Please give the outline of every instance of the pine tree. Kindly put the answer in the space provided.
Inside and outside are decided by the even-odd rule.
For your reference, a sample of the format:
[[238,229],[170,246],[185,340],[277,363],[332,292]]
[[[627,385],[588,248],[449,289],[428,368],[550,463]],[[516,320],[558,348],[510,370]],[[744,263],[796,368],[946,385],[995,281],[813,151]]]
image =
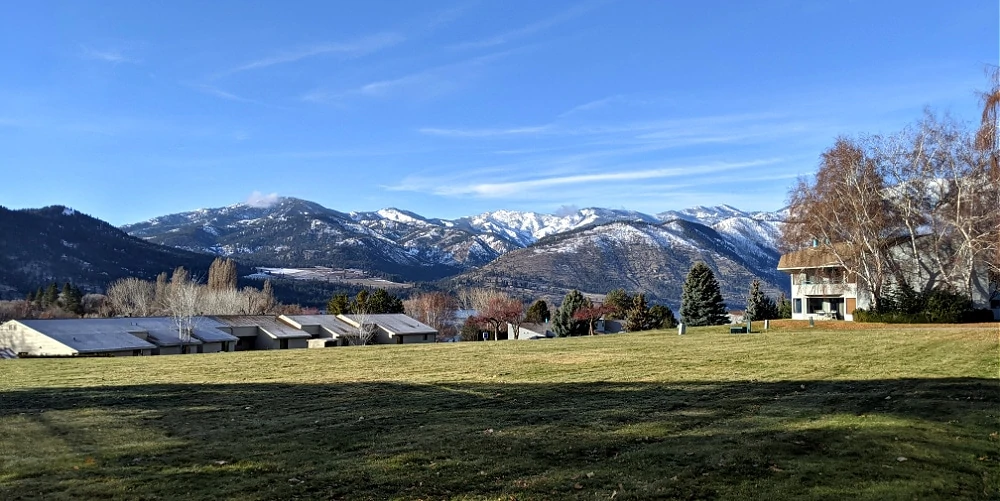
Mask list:
[[684,323],[689,326],[697,326],[720,325],[728,323],[725,305],[721,294],[720,287],[711,269],[704,262],[697,262],[690,271],[683,285],[682,302],[680,313]]
[[350,313],[350,301],[347,294],[336,294],[327,302],[327,313],[333,315],[346,314]]
[[672,310],[668,306],[656,304],[650,307],[649,312],[651,328],[666,329],[671,329],[677,327],[677,321]]
[[543,300],[540,299],[533,302],[528,309],[525,316],[524,322],[529,323],[535,323],[539,324],[547,322],[549,319],[550,315],[547,303]]
[[54,282],[52,282],[45,291],[42,303],[43,308],[48,308],[52,306],[57,306],[58,302],[59,292],[57,284]]
[[30,291],[29,291],[25,297],[25,301],[30,304],[34,302],[34,292]]
[[356,294],[354,299],[350,305],[350,312],[353,314],[366,315],[371,313],[369,302],[370,295],[366,289],[362,289]]
[[774,319],[779,318],[778,308],[773,299],[765,294],[761,289],[760,279],[754,279],[751,285],[746,305],[745,319],[748,321],[756,321]]
[[561,337],[574,336],[579,336],[587,334],[587,322],[573,318],[573,314],[579,309],[588,306],[589,302],[578,290],[571,290],[564,298],[553,319],[553,329],[557,335]]
[[404,313],[404,307],[402,302],[397,296],[390,294],[384,288],[377,288],[367,301],[369,314],[377,314],[400,313]]
[[611,291],[606,294],[604,304],[612,307],[616,310],[610,314],[613,318],[624,319],[630,307],[631,308],[633,299],[630,296],[622,287]]
[[82,311],[82,304],[81,306],[82,295],[78,289],[75,288],[68,282],[64,284],[61,295],[61,305],[64,310],[76,314],[80,314]]
[[42,287],[39,287],[36,292],[34,299],[35,307],[40,308],[44,308],[43,301],[44,303],[44,291]]
[[626,317],[625,330],[629,332],[635,332],[649,329],[651,326],[648,304],[643,293],[638,293],[632,298],[632,303],[626,313]]

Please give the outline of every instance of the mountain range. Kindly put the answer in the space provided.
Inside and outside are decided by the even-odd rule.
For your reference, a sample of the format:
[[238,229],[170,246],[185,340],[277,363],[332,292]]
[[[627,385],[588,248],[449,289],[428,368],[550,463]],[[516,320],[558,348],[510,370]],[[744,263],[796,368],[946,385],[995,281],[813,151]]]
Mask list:
[[733,305],[740,303],[751,279],[758,277],[772,293],[787,289],[787,278],[775,270],[778,258],[777,243],[784,212],[745,212],[729,206],[700,207],[651,215],[627,210],[587,208],[561,215],[502,210],[449,220],[429,218],[393,207],[372,212],[340,212],[309,201],[283,197],[267,207],[240,204],[168,215],[122,227],[128,234],[158,244],[194,252],[233,257],[243,263],[280,266],[322,266],[359,268],[404,280],[423,281],[446,279],[452,284],[513,286],[528,296],[559,296],[573,287],[600,294],[616,287],[643,291],[674,305],[680,298],[680,285],[692,263],[701,259],[717,271],[725,295]]

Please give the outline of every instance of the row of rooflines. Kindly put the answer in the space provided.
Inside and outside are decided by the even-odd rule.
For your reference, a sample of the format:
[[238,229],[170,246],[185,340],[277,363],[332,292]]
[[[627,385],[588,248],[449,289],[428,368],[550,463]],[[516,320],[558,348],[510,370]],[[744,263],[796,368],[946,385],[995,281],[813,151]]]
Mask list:
[[354,315],[210,316],[193,317],[188,335],[182,337],[174,318],[168,317],[21,320],[13,320],[0,325],[0,351],[26,356],[127,355],[147,355],[340,346],[358,344],[363,319],[369,344],[397,344],[435,341],[437,334],[435,329],[403,314],[379,314],[362,317]]

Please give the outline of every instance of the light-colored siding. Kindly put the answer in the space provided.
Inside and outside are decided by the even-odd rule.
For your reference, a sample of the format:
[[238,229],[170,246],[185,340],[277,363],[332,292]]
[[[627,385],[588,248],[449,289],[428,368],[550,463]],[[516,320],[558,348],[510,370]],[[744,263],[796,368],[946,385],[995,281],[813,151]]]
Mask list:
[[76,355],[77,351],[34,330],[16,321],[10,321],[0,326],[0,347],[8,348],[15,353],[25,353],[35,356],[63,356]]

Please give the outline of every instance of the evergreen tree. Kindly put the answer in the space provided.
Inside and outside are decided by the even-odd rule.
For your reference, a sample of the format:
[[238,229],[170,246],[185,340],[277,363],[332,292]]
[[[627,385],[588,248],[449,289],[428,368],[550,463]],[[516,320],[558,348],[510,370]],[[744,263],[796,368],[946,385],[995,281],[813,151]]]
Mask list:
[[34,293],[30,290],[25,297],[25,301],[30,304],[34,302]]
[[677,327],[677,321],[673,312],[668,306],[657,304],[650,307],[649,312],[651,328],[666,329],[671,329]]
[[761,289],[760,279],[754,279],[751,285],[746,305],[745,319],[748,321],[756,321],[780,318],[777,305],[771,297],[766,295]]
[[61,296],[62,306],[64,310],[78,315],[82,313],[82,294],[79,289],[66,282],[63,288]]
[[633,299],[630,296],[622,287],[611,291],[606,294],[604,304],[613,308],[615,311],[610,314],[612,318],[621,319],[625,317],[629,309],[631,308]]
[[404,306],[401,300],[397,296],[390,294],[383,288],[377,288],[369,297],[367,302],[368,308],[367,313],[372,314],[404,313]]
[[354,314],[371,314],[370,308],[368,302],[370,295],[366,289],[361,289],[356,295],[350,306],[350,312]]
[[327,302],[327,313],[333,315],[346,314],[350,313],[350,301],[347,294],[336,294]]
[[52,306],[57,306],[58,302],[59,292],[57,284],[54,282],[52,282],[45,291],[42,303],[43,308],[48,308]]
[[635,332],[644,330],[648,330],[651,326],[651,319],[647,302],[643,293],[637,293],[632,299],[632,303],[626,313],[626,317],[625,330],[629,332]]
[[526,313],[524,321],[527,323],[535,323],[539,324],[547,322],[549,320],[550,314],[547,303],[543,300],[540,299],[533,302],[529,307]]
[[553,329],[557,335],[561,337],[574,336],[579,336],[587,334],[587,322],[582,320],[577,320],[573,318],[573,314],[578,310],[589,305],[589,301],[577,290],[575,289],[566,294],[562,302],[553,319]]
[[44,296],[44,291],[42,287],[39,287],[36,292],[34,298],[35,308],[43,308]]
[[791,303],[785,294],[782,292],[777,306],[778,310],[778,318],[787,319],[792,318],[792,308]]
[[697,326],[720,325],[728,323],[725,305],[721,294],[720,287],[711,269],[703,262],[697,262],[690,271],[683,285],[682,296],[682,303],[680,312],[683,322],[689,326]]

